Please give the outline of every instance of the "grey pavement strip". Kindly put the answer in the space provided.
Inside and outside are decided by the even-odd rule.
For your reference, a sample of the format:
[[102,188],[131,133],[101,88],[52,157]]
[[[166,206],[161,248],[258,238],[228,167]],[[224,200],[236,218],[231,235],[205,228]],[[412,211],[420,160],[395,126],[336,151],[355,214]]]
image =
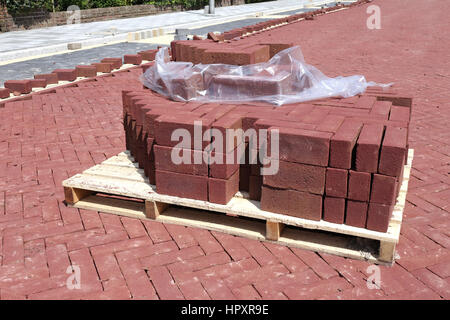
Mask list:
[[274,18],[252,18],[250,19],[238,20],[220,24],[212,25],[204,27],[189,29],[187,34],[192,35],[205,35],[210,32],[223,32],[238,28],[240,28],[251,25],[270,20]]

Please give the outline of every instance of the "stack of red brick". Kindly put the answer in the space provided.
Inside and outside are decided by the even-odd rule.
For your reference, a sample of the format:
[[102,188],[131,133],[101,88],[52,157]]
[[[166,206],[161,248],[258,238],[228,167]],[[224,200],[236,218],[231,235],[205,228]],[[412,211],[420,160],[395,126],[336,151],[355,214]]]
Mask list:
[[[211,134],[213,128],[224,132],[228,128],[241,128],[242,120],[236,106],[230,105],[182,103],[170,101],[147,90],[135,92],[124,92],[123,96],[124,116],[124,123],[127,147],[143,169],[151,184],[155,184],[159,193],[225,204],[234,196],[239,189],[239,164],[237,160],[239,138],[231,146],[223,142],[223,152],[218,152],[207,150],[213,138]],[[178,129],[186,130],[189,134],[190,140],[180,147],[177,141],[172,141],[172,133]],[[199,125],[201,131],[200,135],[194,133],[194,121],[202,121]],[[186,160],[180,165],[172,156],[173,152]],[[227,163],[226,156],[235,158],[233,163]],[[210,163],[210,157],[221,160]]]
[[[127,146],[159,193],[226,204],[238,190],[248,191],[251,199],[260,200],[263,210],[309,219],[341,223],[383,232],[387,230],[388,224],[399,189],[403,166],[407,155],[408,130],[411,111],[411,98],[401,97],[389,91],[370,89],[363,95],[346,99],[333,98],[277,107],[266,105],[226,105],[185,103],[169,101],[148,90],[123,93],[124,118]],[[247,164],[209,164],[204,160],[216,156],[205,149],[213,139],[212,128],[226,134],[225,129],[240,129],[245,132],[249,129],[267,129],[270,137],[259,146],[244,138],[227,139],[234,142],[224,146],[224,153],[215,158],[237,159],[240,150],[245,150]],[[172,132],[177,129],[185,129],[194,137],[194,121],[201,121],[206,141],[192,141],[181,149],[173,149],[179,141],[172,141]],[[261,164],[249,164],[248,157],[262,151],[264,145],[269,151],[268,160],[278,162],[279,170],[275,175],[261,175]],[[173,151],[194,160],[196,156],[204,159],[199,163],[176,165],[171,156]],[[272,146],[271,134],[276,128],[279,132],[279,155],[269,153]]]
[[196,64],[200,63],[207,64],[216,64],[220,63],[224,64],[241,65],[253,64],[267,61],[277,53],[294,45],[291,43],[279,42],[273,39],[253,38],[250,37],[243,41],[217,42],[211,39],[199,40],[183,40],[173,41],[171,44],[172,59],[176,61],[188,61]]
[[385,232],[400,188],[403,167],[407,156],[408,129],[411,111],[411,100],[405,98],[397,100],[391,97],[385,102],[386,98],[367,95],[346,99],[329,99],[293,107],[293,111],[289,112],[286,120],[260,119],[255,124],[256,128],[279,129],[279,157],[273,160],[279,160],[279,171],[277,175],[264,175],[261,202],[261,209],[297,216],[300,211],[302,217],[313,220],[322,220]]

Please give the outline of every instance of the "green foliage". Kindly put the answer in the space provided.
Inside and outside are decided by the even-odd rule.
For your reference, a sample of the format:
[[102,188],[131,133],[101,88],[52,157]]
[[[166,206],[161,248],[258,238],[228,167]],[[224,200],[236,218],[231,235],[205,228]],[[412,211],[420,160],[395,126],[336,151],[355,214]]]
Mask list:
[[262,2],[271,1],[273,0],[245,0],[246,5],[247,4],[252,3],[257,3]]
[[2,4],[6,6],[10,14],[25,13],[29,12],[36,9],[41,9],[48,10],[52,8],[52,0],[2,0]]
[[57,11],[66,11],[69,6],[74,5],[78,6],[81,9],[101,8],[123,6],[135,4],[134,2],[138,2],[140,1],[126,0],[55,0],[55,3]]
[[[101,8],[133,5],[146,4],[152,4],[159,7],[163,7],[180,6],[186,9],[198,9],[202,8],[209,3],[209,0],[54,0],[55,10],[58,11],[66,11],[69,6],[75,5],[82,9]],[[6,5],[9,13],[14,14],[26,14],[26,13],[36,9],[43,9],[51,12],[53,8],[53,0],[0,0],[0,3]],[[266,1],[269,0],[245,0],[246,3],[250,3]]]

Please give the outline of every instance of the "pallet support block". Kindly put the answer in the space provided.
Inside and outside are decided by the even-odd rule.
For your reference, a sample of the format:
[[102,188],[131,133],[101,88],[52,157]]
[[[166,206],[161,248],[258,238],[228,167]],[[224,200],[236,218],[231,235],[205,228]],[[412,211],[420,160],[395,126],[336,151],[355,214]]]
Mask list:
[[163,213],[163,212],[171,205],[166,203],[154,201],[150,201],[146,200],[145,203],[145,213],[146,217],[155,220],[159,217],[159,215]]
[[395,257],[395,252],[396,244],[395,242],[381,241],[380,243],[379,254],[378,258],[380,261],[387,262],[389,263],[394,261]]
[[276,241],[278,241],[284,227],[284,225],[283,223],[268,221],[266,221],[266,239]]
[[65,201],[69,204],[73,205],[84,198],[94,193],[93,191],[76,188],[68,187],[64,187]]

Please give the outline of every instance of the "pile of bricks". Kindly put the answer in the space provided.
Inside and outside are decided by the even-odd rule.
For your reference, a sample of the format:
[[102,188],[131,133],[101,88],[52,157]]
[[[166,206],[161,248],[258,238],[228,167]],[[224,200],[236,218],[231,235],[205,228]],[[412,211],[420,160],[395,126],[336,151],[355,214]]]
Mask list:
[[[222,204],[226,204],[239,190],[248,192],[250,199],[260,201],[261,209],[307,219],[325,221],[385,232],[397,197],[408,147],[408,134],[412,98],[399,95],[391,90],[370,89],[363,95],[346,99],[335,98],[275,107],[267,104],[206,104],[174,102],[137,85],[136,74],[146,70],[151,64],[141,63],[155,59],[156,49],[120,58],[106,58],[89,66],[78,66],[74,69],[60,69],[44,75],[35,75],[34,79],[7,81],[0,91],[0,98],[12,102],[10,95],[24,95],[15,99],[31,99],[37,95],[54,92],[69,87],[95,87],[94,81],[106,81],[107,77],[123,77],[122,93],[126,146],[159,193]],[[172,59],[178,61],[190,61],[194,63],[224,63],[243,65],[267,61],[277,53],[293,45],[287,38],[279,37],[275,40],[267,31],[281,24],[295,24],[301,19],[311,19],[316,14],[323,14],[328,10],[322,9],[317,12],[293,16],[233,31],[204,40],[188,41],[174,41],[171,46]],[[269,133],[268,138],[253,139],[247,135],[228,137],[227,129],[256,130],[266,129]],[[180,147],[177,141],[172,141],[172,134],[178,129],[182,129],[195,139]],[[221,152],[207,149],[211,142],[217,142],[214,132],[221,132],[224,139]],[[86,79],[59,87],[33,92],[33,88],[42,88],[60,81],[74,81],[81,77]],[[279,169],[274,175],[262,175],[261,170],[266,167],[266,159],[270,165],[277,162]],[[274,144],[272,132],[279,132],[279,153],[268,153]],[[173,153],[184,159],[192,159],[190,164],[178,164],[173,161]],[[136,66],[111,75],[112,70],[121,68],[123,63]],[[200,138],[195,133],[196,121],[201,121]],[[127,80],[129,71],[135,79],[132,86]],[[97,77],[98,72],[106,74]]]
[[[259,201],[263,210],[314,220],[322,220],[385,232],[399,191],[402,169],[407,157],[409,124],[412,98],[397,95],[394,91],[369,88],[365,94],[345,99],[333,98],[276,107],[264,104],[244,105],[186,103],[170,101],[149,90],[123,91],[124,123],[127,147],[143,169],[158,193],[225,204],[240,190],[248,192],[251,199]],[[217,164],[205,162],[216,154],[205,148],[214,141],[213,128],[227,135],[226,129],[242,129],[245,133],[249,129],[268,129],[268,139],[255,144],[247,135],[228,140],[233,142],[224,146],[222,157],[234,160],[233,164]],[[185,129],[195,138],[194,121],[201,121],[203,136],[177,149],[178,140],[172,142],[172,133],[177,129]],[[269,163],[278,162],[279,171],[273,175],[261,175],[262,162],[249,163],[249,158],[258,159],[263,147]],[[270,154],[273,130],[279,131],[279,154]],[[173,152],[192,159],[192,164],[175,164],[171,156]],[[245,157],[245,163],[240,164],[236,160],[240,157]],[[198,164],[193,161],[196,156],[203,160]]]
[[[123,93],[124,121],[127,148],[135,158],[139,165],[143,169],[151,184],[155,184],[158,192],[175,196],[226,204],[236,193],[239,189],[239,164],[237,160],[239,138],[234,145],[226,145],[225,140],[222,153],[205,149],[210,145],[212,137],[211,132],[212,128],[225,132],[226,128],[241,128],[242,120],[237,106],[231,105],[207,104],[186,104],[178,102],[170,101],[147,90]],[[178,142],[171,139],[172,133],[178,129],[186,129],[192,139],[181,147],[177,146]],[[181,164],[176,164],[172,159],[173,152],[182,157],[189,159]],[[195,121],[201,121],[201,134],[197,137],[194,131]],[[223,159],[212,164],[208,160],[212,157]],[[225,161],[225,157],[231,157],[235,160],[232,164]]]

